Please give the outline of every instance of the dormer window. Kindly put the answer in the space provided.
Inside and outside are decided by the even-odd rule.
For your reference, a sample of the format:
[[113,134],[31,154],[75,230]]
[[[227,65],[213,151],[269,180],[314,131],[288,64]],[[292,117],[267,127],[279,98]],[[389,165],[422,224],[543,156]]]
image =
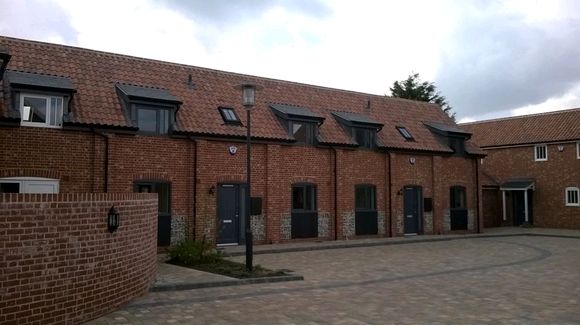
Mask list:
[[14,71],[7,71],[6,78],[12,92],[13,98],[13,108],[18,111],[20,118],[20,125],[30,127],[62,128],[63,122],[65,117],[69,112],[68,104],[75,91],[72,85],[71,80],[65,77],[24,72]]
[[62,127],[63,117],[63,106],[64,100],[62,96],[50,96],[38,94],[22,93],[20,96],[20,106],[21,126],[50,127],[58,128]]
[[239,118],[235,112],[233,108],[223,107],[219,107],[218,109],[222,117],[222,118],[226,124],[236,125],[240,125],[242,124]]
[[317,143],[318,126],[324,121],[323,117],[314,113],[307,108],[283,104],[270,104],[270,107],[285,127],[288,133],[289,137],[293,139],[297,144],[307,144],[311,145]]
[[446,142],[448,147],[452,151],[454,155],[461,156],[466,155],[465,142],[471,138],[471,134],[464,131],[452,125],[449,125],[437,122],[425,122],[424,124],[434,133],[439,136],[442,143]]
[[371,149],[375,148],[375,144],[376,142],[375,140],[376,130],[372,129],[362,128],[353,128],[354,139],[361,148],[366,148]]
[[289,121],[289,128],[292,134],[291,136],[295,139],[296,143],[307,144],[314,144],[315,137],[315,133],[316,125],[313,123],[298,121]]
[[399,133],[406,139],[404,140],[410,141],[414,141],[414,139],[410,132],[404,127],[399,126],[395,128],[399,131]]
[[461,137],[449,137],[448,136],[449,146],[455,155],[464,155],[465,153],[465,139]]
[[384,125],[368,117],[361,114],[349,112],[331,112],[335,117],[343,126],[346,130],[350,130],[353,141],[361,148],[373,149],[377,147],[376,140],[377,132],[381,130]]
[[138,127],[139,133],[153,135],[166,135],[171,131],[175,121],[175,116],[181,102],[166,90],[157,88],[123,84],[116,84],[116,88],[123,101],[124,106],[127,112],[133,126]]

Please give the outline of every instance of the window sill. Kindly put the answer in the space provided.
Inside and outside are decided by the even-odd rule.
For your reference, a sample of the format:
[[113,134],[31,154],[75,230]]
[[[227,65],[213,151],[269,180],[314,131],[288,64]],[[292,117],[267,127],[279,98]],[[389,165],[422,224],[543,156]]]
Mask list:
[[62,126],[55,126],[43,124],[38,123],[22,122],[21,122],[20,126],[23,127],[34,127],[39,128],[58,129],[62,129]]

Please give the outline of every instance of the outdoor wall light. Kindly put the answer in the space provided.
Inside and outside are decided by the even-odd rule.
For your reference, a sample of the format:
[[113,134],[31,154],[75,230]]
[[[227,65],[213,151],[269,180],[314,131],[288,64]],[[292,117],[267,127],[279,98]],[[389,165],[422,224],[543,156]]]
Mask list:
[[120,215],[118,211],[115,207],[114,204],[109,210],[107,216],[107,223],[108,231],[111,233],[115,232],[119,226],[120,219]]
[[212,195],[215,193],[215,187],[213,184],[209,189],[209,194]]

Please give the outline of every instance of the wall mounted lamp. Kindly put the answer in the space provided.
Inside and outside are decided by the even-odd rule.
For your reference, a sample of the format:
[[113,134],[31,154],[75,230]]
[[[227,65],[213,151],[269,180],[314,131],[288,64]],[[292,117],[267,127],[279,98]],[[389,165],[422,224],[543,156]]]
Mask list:
[[213,184],[209,189],[208,193],[211,195],[215,194],[215,187]]
[[120,215],[116,207],[113,205],[109,210],[107,216],[107,227],[109,232],[112,233],[116,231],[118,229],[120,220]]

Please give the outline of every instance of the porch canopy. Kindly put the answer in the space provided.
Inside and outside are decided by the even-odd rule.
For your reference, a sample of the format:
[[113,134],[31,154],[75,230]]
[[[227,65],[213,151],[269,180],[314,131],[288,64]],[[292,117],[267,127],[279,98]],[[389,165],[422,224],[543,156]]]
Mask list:
[[524,191],[524,214],[525,222],[528,223],[529,221],[528,195],[528,190],[535,190],[535,180],[531,179],[519,179],[515,180],[509,180],[499,186],[502,193],[503,219],[505,222],[507,218],[506,207],[506,191]]
[[503,191],[525,191],[530,189],[533,190],[535,189],[535,181],[532,179],[521,179],[519,180],[514,180],[508,181],[502,184],[501,183],[500,190]]

